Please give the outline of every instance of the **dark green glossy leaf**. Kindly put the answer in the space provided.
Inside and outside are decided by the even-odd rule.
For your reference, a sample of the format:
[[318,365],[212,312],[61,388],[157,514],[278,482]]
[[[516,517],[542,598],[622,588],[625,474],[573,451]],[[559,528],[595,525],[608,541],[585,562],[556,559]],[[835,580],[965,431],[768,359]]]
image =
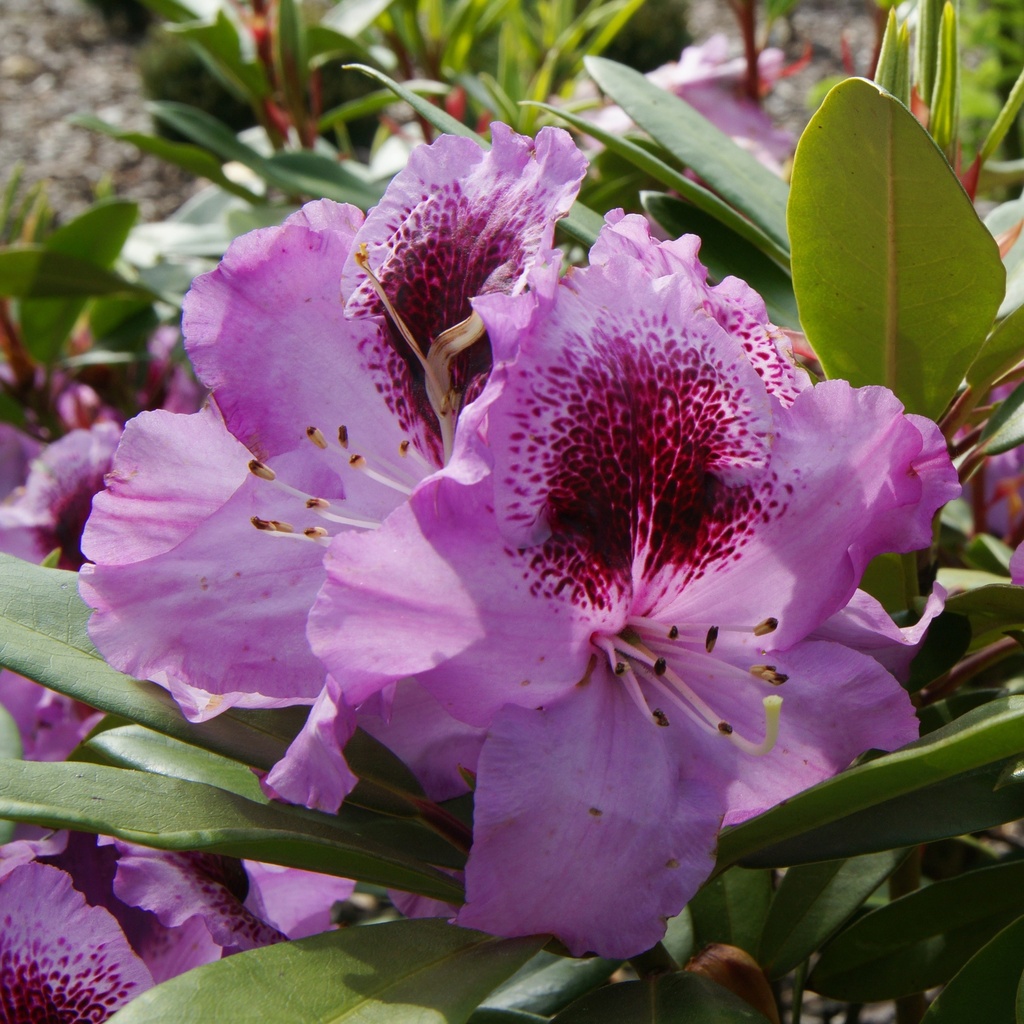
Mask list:
[[77,595],[77,574],[37,566],[0,553],[0,664],[84,703],[261,769],[268,769],[280,759],[305,719],[306,708],[293,708],[270,711],[240,711],[234,708],[199,726],[187,722],[168,692],[152,683],[135,680],[108,666],[96,652],[85,630],[90,611]]
[[477,1009],[468,1020],[467,1024],[546,1024],[549,1018],[521,1011],[489,1008]]
[[751,866],[784,866],[870,853],[964,833],[1023,815],[1006,789],[994,795],[991,791],[1004,761],[1024,751],[1024,697],[1008,697],[985,704],[909,746],[849,770],[806,791],[740,826],[724,830],[719,840],[719,864],[726,865],[740,861]]
[[722,943],[739,947],[753,956],[757,955],[760,936],[772,898],[771,872],[734,867],[708,882],[689,903],[698,948],[711,943]]
[[1005,276],[996,245],[935,143],[905,107],[872,83],[852,78],[833,88],[803,134],[795,158],[789,208],[793,279],[803,326],[829,377],[848,379],[853,385],[883,384],[891,388],[911,412],[938,417],[955,393],[986,336],[1002,298]]
[[40,245],[21,245],[10,247],[0,252],[0,295],[24,299],[34,299],[115,295],[153,297],[147,289],[126,280],[119,275],[87,261],[61,253],[49,251]]
[[111,766],[134,769],[187,781],[199,782],[222,789],[259,803],[268,803],[255,775],[243,764],[153,731],[137,724],[129,724],[102,730],[85,740],[80,752]]
[[1024,972],[1024,916],[1006,928],[987,944],[957,973],[932,1004],[922,1020],[922,1024],[1015,1024],[1018,985]]
[[973,634],[968,618],[945,610],[930,624],[925,640],[912,663],[910,676],[905,686],[912,693],[932,682],[955,666],[968,649]]
[[651,82],[639,72],[605,58],[590,57],[585,59],[586,68],[604,92],[623,108],[628,115],[677,159],[697,173],[707,185],[764,232],[784,252],[790,251],[786,222],[787,185],[684,101]]
[[576,959],[558,956],[542,951],[490,995],[483,1004],[489,1008],[522,1011],[546,1016],[557,1012],[581,996],[604,983],[622,962],[600,958]]
[[979,534],[972,538],[965,547],[963,553],[964,561],[973,567],[982,571],[1006,577],[1010,576],[1009,564],[1013,554],[1013,549],[999,539],[989,534]]
[[775,895],[761,935],[758,959],[769,979],[778,979],[810,957],[853,915],[870,895],[897,867],[905,855],[905,851],[895,850],[845,860],[824,862],[791,868],[786,872]]
[[442,921],[426,919],[356,927],[242,953],[195,969],[143,994],[111,1018],[111,1024],[179,1024],[183,1021],[224,1021],[227,1006],[232,1024],[264,1024],[269,1021],[377,1024],[463,1024],[484,996],[544,944],[545,938],[500,939],[448,925]]
[[150,101],[146,106],[151,115],[193,142],[219,157],[221,161],[236,161],[253,169],[263,163],[265,158],[257,151],[239,140],[229,127],[213,116],[197,108],[171,101]]
[[71,123],[131,144],[143,152],[152,154],[166,162],[182,168],[199,177],[206,178],[217,186],[254,204],[259,203],[262,198],[229,178],[222,172],[222,162],[211,155],[209,151],[194,144],[175,142],[143,133],[122,130],[91,115],[81,114],[70,119]]
[[1024,587],[1018,587],[1008,584],[994,584],[975,588],[965,593],[954,595],[946,600],[946,609],[969,619],[975,638],[993,632],[1001,632],[1024,625]]
[[554,1018],[552,1024],[655,1024],[767,1024],[766,1018],[738,996],[709,980],[692,973],[683,972],[661,976],[650,981],[634,981],[622,983],[594,992],[573,1004]]
[[328,198],[340,202],[348,202],[365,210],[379,201],[384,190],[368,184],[337,161],[318,153],[304,151],[280,153],[252,167],[269,183],[292,195],[304,195],[313,198]]
[[270,94],[271,88],[262,64],[255,60],[249,60],[244,57],[239,31],[223,10],[218,10],[212,22],[191,21],[177,25],[171,31],[187,39],[212,58],[211,65],[221,79],[239,99],[253,103]]
[[286,805],[258,803],[208,785],[143,772],[83,763],[46,763],[7,760],[0,764],[0,817],[56,828],[67,828],[111,836],[164,850],[201,850],[355,878],[381,885],[416,892],[446,901],[460,901],[460,887],[453,879],[408,856],[405,852],[365,838],[359,831],[344,826],[340,819]]
[[936,730],[949,724],[973,709],[1000,698],[1005,695],[1003,690],[987,688],[962,690],[943,700],[926,706],[918,710],[918,716],[921,723],[922,735],[927,735]]
[[1011,450],[1024,442],[1024,385],[1019,385],[1008,397],[1001,402],[986,424],[981,434],[979,446],[986,454],[995,455]]
[[732,274],[744,280],[763,297],[771,320],[779,326],[799,329],[800,325],[791,278],[779,265],[735,232],[699,208],[674,197],[659,193],[643,192],[640,197],[645,209],[673,238],[685,233],[698,234],[702,240],[699,257],[717,282]]
[[975,870],[922,888],[860,918],[827,945],[808,980],[809,988],[831,997],[859,1002],[890,999],[922,991],[948,981],[975,953],[1024,912],[1024,860]]
[[601,142],[609,150],[679,194],[720,223],[782,265],[788,266],[789,258],[788,247],[780,246],[755,224],[750,222],[712,191],[688,178],[648,149],[629,139],[601,129],[592,122],[554,106],[538,103],[537,106]]

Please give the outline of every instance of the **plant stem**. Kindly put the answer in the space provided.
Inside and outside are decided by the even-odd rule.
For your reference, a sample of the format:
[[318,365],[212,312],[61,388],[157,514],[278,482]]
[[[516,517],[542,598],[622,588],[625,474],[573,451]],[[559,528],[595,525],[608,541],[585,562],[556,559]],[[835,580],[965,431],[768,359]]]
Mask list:
[[[921,846],[913,848],[909,855],[890,877],[889,890],[890,899],[894,900],[915,891],[920,887],[921,875]],[[916,993],[895,1000],[896,1024],[919,1024],[924,1014],[926,1007],[924,993]]]
[[631,964],[641,979],[654,978],[666,974],[678,972],[680,968],[678,964],[660,941],[649,950],[630,959]]

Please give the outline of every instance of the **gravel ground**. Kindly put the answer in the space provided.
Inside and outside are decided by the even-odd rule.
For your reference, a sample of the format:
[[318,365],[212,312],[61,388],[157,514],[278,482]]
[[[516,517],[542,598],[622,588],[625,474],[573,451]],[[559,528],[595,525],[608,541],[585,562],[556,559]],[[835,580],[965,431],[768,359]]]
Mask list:
[[[134,61],[136,45],[113,37],[98,14],[80,0],[0,0],[0,181],[5,181],[18,162],[25,167],[25,182],[47,179],[51,203],[64,221],[88,206],[98,185],[108,177],[119,195],[139,202],[142,220],[161,219],[177,207],[196,188],[189,176],[127,145],[67,123],[70,115],[89,112],[129,130],[149,130]],[[871,0],[804,0],[787,22],[777,24],[772,41],[784,46],[791,61],[800,57],[810,41],[813,57],[811,65],[779,83],[767,103],[772,115],[797,133],[808,118],[804,98],[809,87],[824,76],[842,73],[839,37],[845,34],[860,71],[869,60],[873,39]],[[718,30],[737,35],[728,5],[718,0],[691,0],[689,19],[692,36],[699,40]]]

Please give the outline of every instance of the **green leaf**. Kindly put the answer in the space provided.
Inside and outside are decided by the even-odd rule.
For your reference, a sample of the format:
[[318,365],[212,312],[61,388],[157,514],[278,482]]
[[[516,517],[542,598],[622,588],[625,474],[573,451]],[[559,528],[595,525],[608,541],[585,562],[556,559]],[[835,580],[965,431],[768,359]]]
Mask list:
[[993,632],[1001,632],[1024,625],[1024,588],[1006,584],[993,584],[980,586],[965,593],[956,594],[946,600],[946,610],[968,618],[971,624],[973,635],[977,638]]
[[767,1024],[766,1019],[743,999],[706,978],[686,972],[661,976],[649,981],[630,981],[604,988],[581,999],[553,1018],[552,1024],[632,1024],[642,1022],[646,1024]]
[[989,455],[1001,454],[1024,443],[1024,383],[1016,387],[1012,393],[1003,400],[984,426],[979,441],[979,448]]
[[869,853],[961,834],[1024,815],[1024,805],[1009,796],[1015,788],[991,793],[1004,761],[1024,751],[1024,697],[1008,697],[985,704],[915,743],[842,773],[794,797],[744,824],[724,830],[719,840],[719,865],[741,862],[749,866],[785,866]]
[[788,266],[788,248],[779,246],[757,226],[749,221],[707,188],[692,181],[649,150],[626,138],[603,130],[590,121],[557,107],[542,103],[533,103],[538,107],[598,140],[611,152],[620,156],[639,169],[678,193],[708,214],[781,264]]
[[137,724],[127,724],[104,729],[89,737],[78,750],[79,755],[87,753],[107,765],[134,769],[187,781],[199,782],[225,790],[259,803],[267,803],[256,776],[243,764],[153,731]]
[[[137,205],[129,202],[112,200],[98,203],[50,235],[43,244],[47,250],[85,261],[98,267],[109,270],[120,253],[137,216]],[[19,312],[22,334],[32,355],[45,364],[53,363],[86,304],[85,298],[69,296],[57,299],[32,299],[22,302]]]
[[550,1018],[515,1010],[497,1009],[485,1007],[474,1012],[466,1024],[547,1024]]
[[905,856],[905,850],[893,850],[865,856],[789,868],[783,878],[775,895],[761,935],[758,959],[769,979],[779,979],[811,956],[854,914],[871,894],[897,867]]
[[[967,381],[972,387],[985,390],[1004,373],[1018,363],[1024,356],[1024,305],[1017,305],[1009,315],[997,325],[988,337],[967,372]],[[1024,284],[1024,272],[1020,277]]]
[[707,266],[713,280],[720,281],[731,274],[745,281],[763,297],[772,322],[780,326],[799,329],[800,325],[792,281],[787,272],[744,238],[698,207],[671,196],[653,192],[642,192],[640,198],[646,212],[674,238],[686,233],[698,234],[702,240],[698,259]]
[[167,30],[192,42],[204,57],[209,58],[206,62],[217,75],[239,99],[255,104],[262,98],[271,94],[271,87],[261,62],[244,59],[239,30],[221,8],[212,22],[189,22],[175,25]]
[[1015,1024],[1018,986],[1024,969],[1024,917],[1020,917],[984,946],[952,979],[931,1005],[920,1024],[973,1024],[982,1020],[986,1024]]
[[789,209],[793,278],[802,324],[829,377],[848,379],[853,385],[883,384],[891,388],[911,412],[937,418],[951,400],[983,342],[1001,301],[1006,278],[996,245],[940,151],[910,112],[872,83],[853,78],[833,88],[804,132],[795,156]]
[[709,881],[690,902],[689,908],[693,921],[697,948],[712,943],[724,943],[742,948],[753,956],[757,955],[759,939],[772,899],[771,872],[763,870],[750,870],[734,867]]
[[546,1016],[557,1012],[581,996],[604,983],[620,965],[621,961],[600,958],[572,959],[542,951],[490,995],[484,1002],[483,1007],[532,1013]]
[[937,145],[946,152],[951,152],[957,138],[959,119],[960,77],[960,57],[958,39],[958,21],[956,7],[948,1],[944,4],[939,26],[938,57],[935,82],[930,102],[929,130]]
[[500,939],[456,927],[432,918],[357,927],[249,951],[194,969],[148,991],[110,1018],[110,1024],[179,1024],[183,1021],[225,1020],[225,1007],[230,1007],[231,1024],[264,1024],[268,1021],[325,1022],[357,1021],[361,1024],[463,1024],[483,997],[538,950],[547,937]]
[[0,250],[0,295],[24,299],[33,299],[113,295],[154,297],[148,290],[86,260],[51,251],[40,245],[19,245]]
[[86,625],[90,612],[78,596],[76,573],[43,568],[0,553],[0,664],[77,700],[181,740],[204,747],[257,768],[268,769],[282,757],[306,716],[306,708],[253,711],[230,710],[199,726],[185,720],[170,694],[160,686],[132,679],[104,663],[88,638]]
[[0,817],[55,828],[65,828],[111,836],[163,850],[196,850],[264,861],[356,879],[413,892],[449,902],[461,900],[460,887],[452,878],[412,858],[402,850],[373,841],[336,818],[287,805],[258,803],[213,786],[141,772],[78,762],[52,763],[9,760],[0,762]]
[[784,252],[790,251],[786,222],[787,185],[684,101],[651,82],[639,72],[605,58],[590,57],[585,60],[586,68],[603,91],[622,107],[629,116],[677,159],[692,169],[718,194],[759,228]]
[[908,691],[915,692],[941,676],[954,667],[969,648],[972,636],[970,623],[965,617],[944,610],[930,625],[924,641],[912,662],[910,677],[905,684]]
[[369,184],[337,161],[319,153],[304,151],[300,152],[283,152],[252,166],[268,183],[281,189],[291,195],[303,195],[315,198],[328,198],[340,202],[348,202],[365,210],[379,201],[384,189]]
[[[979,950],[1012,921],[1024,914],[1024,861],[1015,861],[972,871],[922,888],[858,919],[826,946],[808,980],[808,988],[830,997],[859,1002],[898,998],[945,983]],[[988,1016],[980,1015],[972,1019],[989,1022]]]
[[92,130],[131,144],[143,152],[154,155],[163,161],[182,168],[194,175],[207,179],[221,188],[254,204],[261,202],[261,197],[228,178],[222,171],[222,163],[203,148],[189,143],[173,142],[159,137],[120,129],[88,114],[79,114],[69,119],[72,124]]

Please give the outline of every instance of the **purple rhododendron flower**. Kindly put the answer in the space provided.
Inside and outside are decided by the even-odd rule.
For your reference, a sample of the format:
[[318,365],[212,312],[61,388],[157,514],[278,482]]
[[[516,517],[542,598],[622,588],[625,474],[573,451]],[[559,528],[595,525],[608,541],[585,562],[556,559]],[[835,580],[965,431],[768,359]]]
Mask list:
[[32,863],[18,867],[0,882],[0,1018],[13,1022],[44,1021],[56,1024],[97,1024],[111,1016],[118,1008],[153,985],[153,978],[143,962],[133,951],[113,916],[105,909],[88,905],[84,896],[73,888],[69,876],[55,867]]
[[[525,297],[491,296],[474,301],[496,351],[518,352],[496,366],[482,395],[465,414],[450,466],[423,483],[373,536],[338,535],[327,552],[327,582],[310,616],[310,639],[348,702],[355,705],[410,675],[456,719],[487,731],[477,766],[473,840],[458,923],[506,935],[552,932],[572,950],[625,958],[652,946],[712,869],[718,828],[747,818],[844,768],[865,748],[893,749],[918,735],[909,696],[878,659],[862,652],[874,608],[816,640],[814,634],[851,603],[865,565],[878,553],[928,547],[933,513],[960,490],[941,435],[932,422],[907,414],[889,390],[830,381],[811,388],[784,358],[784,345],[756,295],[734,279],[709,289],[692,238],[654,245],[641,219],[613,216],[586,268],[562,279],[538,270]],[[858,634],[855,647],[843,643],[843,629]]]
[[[233,705],[258,708],[319,701],[336,713],[321,665],[307,646],[304,621],[323,578],[321,545],[336,531],[372,532],[450,452],[458,409],[477,391],[490,363],[488,344],[469,304],[472,296],[523,289],[531,266],[549,257],[555,221],[569,210],[586,165],[566,132],[545,128],[534,142],[495,124],[491,151],[466,139],[445,137],[417,150],[366,220],[358,209],[326,201],[309,204],[279,227],[256,231],[234,241],[218,269],[197,279],[183,307],[186,347],[200,381],[213,391],[208,408],[190,417],[151,412],[129,422],[104,492],[85,531],[81,594],[95,610],[89,631],[98,649],[116,668],[164,684],[192,720],[203,720]],[[299,748],[316,742],[316,723],[323,717],[316,706]],[[289,789],[286,769],[276,777]]]

